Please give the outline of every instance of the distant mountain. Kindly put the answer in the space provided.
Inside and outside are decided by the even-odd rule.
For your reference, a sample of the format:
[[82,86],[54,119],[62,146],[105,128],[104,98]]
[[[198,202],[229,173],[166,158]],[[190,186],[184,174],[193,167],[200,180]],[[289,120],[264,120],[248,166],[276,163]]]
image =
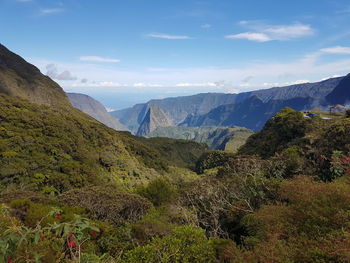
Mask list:
[[331,93],[326,96],[326,100],[328,104],[334,105],[338,104],[345,105],[350,104],[350,74],[343,78],[342,80],[335,88]]
[[67,93],[69,99],[73,106],[94,118],[107,126],[116,130],[127,130],[127,128],[121,124],[120,124],[118,120],[114,118],[109,114],[108,113],[104,106],[98,101],[89,96],[84,94],[72,93]]
[[286,107],[290,107],[296,110],[303,110],[312,108],[314,104],[314,99],[310,98],[296,98],[285,100],[271,100],[267,102],[264,102],[256,96],[253,96],[239,103],[220,106],[212,110],[208,114],[193,116],[195,115],[189,115],[184,122],[179,125],[182,126],[226,126],[230,127],[235,126],[240,126],[255,130],[253,131],[259,130],[263,127],[267,120],[271,118],[275,113]]
[[146,114],[137,132],[137,136],[145,136],[156,129],[158,127],[163,127],[172,126],[173,124],[171,120],[163,110],[159,107],[155,105],[150,105]]
[[0,92],[9,96],[22,98],[34,103],[37,103],[52,106],[59,107],[63,109],[71,106],[70,103],[62,88],[56,83],[48,77],[42,74],[39,69],[25,61],[23,58],[10,51],[4,46],[0,44]]
[[125,125],[134,133],[136,133],[144,117],[149,105],[158,105],[171,119],[175,125],[182,123],[190,115],[203,115],[220,106],[228,104],[233,104],[238,103],[255,96],[263,102],[265,103],[271,100],[289,100],[295,98],[313,98],[314,102],[314,107],[318,107],[325,99],[326,96],[339,84],[343,77],[333,78],[319,82],[313,83],[307,83],[281,87],[276,87],[263,90],[259,90],[237,94],[212,93],[198,94],[197,95],[163,99],[159,100],[152,100],[143,104],[138,104],[130,108],[117,111],[111,113],[115,118],[119,119],[121,123]]
[[206,113],[211,109],[224,104],[230,103],[235,100],[236,94],[207,93],[208,94],[200,94],[191,96],[187,96],[172,98],[168,98],[160,100],[152,100],[146,103],[136,105],[131,108],[129,108],[117,111],[111,113],[113,117],[117,118],[121,123],[125,125],[134,133],[136,133],[147,112],[149,105],[156,105],[160,107],[169,117],[175,125],[182,122],[190,113],[197,114],[202,114]]
[[254,133],[250,130],[245,128],[239,127],[228,128],[226,127],[175,127],[159,127],[149,134],[147,137],[164,137],[176,139],[181,139],[190,140],[202,143],[206,143],[210,149],[217,150],[236,150],[243,145],[249,136]]

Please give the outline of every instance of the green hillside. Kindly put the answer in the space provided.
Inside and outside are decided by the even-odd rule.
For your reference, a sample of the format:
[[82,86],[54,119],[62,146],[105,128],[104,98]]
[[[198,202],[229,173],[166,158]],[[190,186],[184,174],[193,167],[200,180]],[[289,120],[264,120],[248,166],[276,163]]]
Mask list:
[[[1,154],[0,165],[0,177],[3,188],[11,184],[28,184],[49,191],[62,192],[72,188],[84,186],[91,183],[98,184],[103,182],[125,180],[135,181],[154,176],[165,171],[168,164],[158,151],[139,142],[131,137],[113,130],[102,125],[77,111],[73,113],[64,113],[55,109],[29,103],[23,100],[0,95],[1,108],[0,113],[1,126],[0,131],[0,150]],[[34,181],[42,181],[37,186]]]

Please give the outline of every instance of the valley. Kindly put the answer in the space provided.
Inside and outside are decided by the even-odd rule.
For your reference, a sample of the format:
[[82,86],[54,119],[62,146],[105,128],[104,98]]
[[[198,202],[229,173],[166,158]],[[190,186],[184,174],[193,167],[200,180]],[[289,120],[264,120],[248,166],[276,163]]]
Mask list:
[[[340,45],[345,36],[348,13],[341,0],[316,2],[254,3],[222,1],[155,1],[151,3],[139,1],[74,1],[11,0],[0,2],[0,27],[6,46],[0,43],[0,263],[329,263],[350,263],[350,98],[350,47]],[[336,24],[346,25],[341,30]]]

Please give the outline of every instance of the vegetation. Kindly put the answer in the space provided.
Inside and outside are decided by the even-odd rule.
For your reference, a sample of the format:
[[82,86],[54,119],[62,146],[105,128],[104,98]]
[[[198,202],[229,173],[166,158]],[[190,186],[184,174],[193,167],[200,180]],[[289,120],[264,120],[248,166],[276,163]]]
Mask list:
[[[31,189],[45,193],[56,195],[67,190],[92,184],[99,185],[104,182],[118,182],[133,183],[151,178],[165,172],[170,164],[179,162],[169,160],[165,158],[175,158],[176,153],[184,159],[191,161],[197,159],[195,154],[200,155],[206,147],[194,143],[189,147],[183,143],[179,143],[168,140],[168,144],[176,149],[173,154],[164,155],[165,149],[161,151],[150,146],[158,144],[146,140],[142,143],[127,133],[117,132],[98,123],[85,115],[73,112],[62,113],[61,111],[38,105],[32,104],[22,100],[0,95],[1,110],[0,115],[1,124],[0,131],[0,181],[3,188],[15,184],[24,184]],[[193,155],[187,152],[188,147],[193,149]],[[197,147],[197,154],[193,146]]]
[[[1,95],[0,162],[0,262],[15,263],[89,262],[106,263],[151,263],[156,262],[171,263],[306,262],[350,262],[350,137],[350,119],[344,115],[330,120],[304,118],[302,113],[286,108],[269,121],[262,130],[249,138],[247,142],[238,152],[218,151],[206,151],[205,145],[193,142],[160,138],[147,139],[143,138],[136,139],[128,133],[116,132],[72,111],[66,113],[6,96]],[[195,169],[196,173],[191,172],[188,168]]]
[[167,159],[170,164],[180,167],[194,169],[194,164],[197,160],[207,149],[207,145],[203,143],[192,142],[180,139],[178,140],[167,138],[151,138],[147,139],[142,137],[135,138],[144,144],[156,149],[159,151],[162,157]]

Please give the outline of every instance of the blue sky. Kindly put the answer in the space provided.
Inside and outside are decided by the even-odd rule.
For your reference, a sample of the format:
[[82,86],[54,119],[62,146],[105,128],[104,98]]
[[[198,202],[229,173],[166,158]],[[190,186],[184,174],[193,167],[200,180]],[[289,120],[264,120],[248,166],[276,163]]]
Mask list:
[[316,81],[333,76],[350,73],[350,2],[346,0],[296,0],[292,1],[270,0],[202,0],[94,0],[0,0],[0,42],[40,68],[43,73],[49,75],[67,91],[86,93],[100,100],[108,107],[117,109],[150,99],[207,92],[238,92],[310,81]]

